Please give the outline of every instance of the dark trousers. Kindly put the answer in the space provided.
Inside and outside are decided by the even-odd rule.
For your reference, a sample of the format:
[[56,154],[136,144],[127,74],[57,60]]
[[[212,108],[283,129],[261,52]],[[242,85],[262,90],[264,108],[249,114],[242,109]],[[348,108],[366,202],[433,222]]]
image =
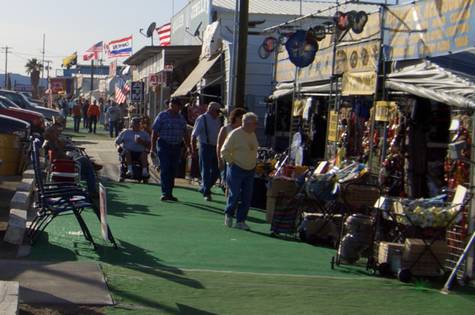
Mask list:
[[79,132],[81,119],[81,116],[75,116],[73,117],[74,121],[74,130],[75,132]]
[[92,116],[90,117],[89,118],[89,132],[93,132],[95,135],[96,131],[97,122],[97,118],[96,116]]
[[109,131],[110,137],[117,137],[119,133],[119,120],[113,121],[109,120]]
[[176,171],[179,164],[181,148],[181,144],[170,144],[160,138],[157,142],[157,152],[160,162],[160,168],[161,188],[163,196],[172,196]]
[[201,171],[202,184],[201,191],[205,197],[206,196],[211,194],[211,189],[216,182],[219,177],[219,173],[217,157],[216,152],[216,146],[207,144],[200,143],[199,151],[200,173]]
[[83,128],[87,128],[88,126],[88,119],[87,115],[83,115]]

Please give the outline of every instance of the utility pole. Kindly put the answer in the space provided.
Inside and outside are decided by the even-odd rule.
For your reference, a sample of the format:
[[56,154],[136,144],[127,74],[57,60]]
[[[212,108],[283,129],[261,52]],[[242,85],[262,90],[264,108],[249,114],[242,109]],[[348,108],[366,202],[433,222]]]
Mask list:
[[235,107],[245,107],[245,86],[247,58],[247,44],[248,30],[249,0],[240,0],[239,11],[239,28],[238,45],[238,49],[236,67],[236,80],[235,87],[236,85],[234,104],[231,104]]
[[41,74],[41,78],[44,79],[44,75],[45,59],[45,34],[43,34],[43,41],[42,58],[42,65]]
[[5,68],[4,83],[4,87],[7,88],[7,84],[8,68],[8,52],[9,54],[12,48],[13,47],[5,46],[0,48],[5,52]]
[[52,64],[52,61],[50,60],[44,60],[43,63],[47,65],[43,67],[46,69],[47,73],[46,78],[49,79],[49,76],[50,64]]

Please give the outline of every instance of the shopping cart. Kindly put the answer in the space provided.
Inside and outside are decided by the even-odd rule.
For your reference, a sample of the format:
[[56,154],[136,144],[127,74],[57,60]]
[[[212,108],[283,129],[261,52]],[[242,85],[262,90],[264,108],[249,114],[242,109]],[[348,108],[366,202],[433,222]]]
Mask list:
[[[444,264],[447,254],[446,230],[461,218],[461,209],[469,202],[470,198],[466,188],[462,186],[458,186],[452,202],[445,202],[441,195],[433,198],[415,200],[398,198],[384,197],[380,198],[376,204],[377,213],[376,220],[375,253],[374,257],[377,262],[377,268],[381,275],[397,274],[398,279],[403,282],[409,282],[413,276],[419,276],[430,277],[443,275],[446,271]],[[396,254],[387,248],[392,247],[398,247]],[[395,254],[397,258],[392,257]]]

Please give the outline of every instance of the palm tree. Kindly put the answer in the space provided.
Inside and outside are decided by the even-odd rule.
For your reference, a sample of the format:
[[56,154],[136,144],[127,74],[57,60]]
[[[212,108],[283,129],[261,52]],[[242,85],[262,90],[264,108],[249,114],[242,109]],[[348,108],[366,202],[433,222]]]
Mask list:
[[33,98],[38,98],[38,88],[40,76],[40,73],[43,68],[43,65],[35,58],[31,58],[33,59],[29,59],[25,66],[26,68],[26,73],[30,75],[31,82],[32,86],[32,94]]

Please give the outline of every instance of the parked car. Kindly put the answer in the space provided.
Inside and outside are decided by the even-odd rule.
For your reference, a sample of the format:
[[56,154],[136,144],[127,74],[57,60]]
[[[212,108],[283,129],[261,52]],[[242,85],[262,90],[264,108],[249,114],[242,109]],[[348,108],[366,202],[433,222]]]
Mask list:
[[0,146],[0,158],[3,162],[0,166],[0,175],[5,176],[21,174],[26,167],[31,147],[30,134],[31,136],[31,126],[28,122],[16,118],[3,115],[0,115],[0,139],[2,140]]
[[29,122],[13,117],[0,114],[0,133],[7,134],[11,134],[15,135],[19,137],[21,141],[30,142],[31,130],[31,126]]
[[23,109],[30,110],[39,113],[43,114],[47,120],[52,121],[53,117],[57,117],[61,116],[60,111],[56,110],[37,105],[29,101],[26,96],[14,91],[4,90],[0,90],[0,96],[4,96],[19,106]]
[[31,127],[31,132],[34,132],[42,134],[45,128],[45,120],[43,115],[39,113],[31,111],[16,107],[16,105],[8,99],[4,98],[5,97],[0,97],[0,114],[20,119],[30,123]]

